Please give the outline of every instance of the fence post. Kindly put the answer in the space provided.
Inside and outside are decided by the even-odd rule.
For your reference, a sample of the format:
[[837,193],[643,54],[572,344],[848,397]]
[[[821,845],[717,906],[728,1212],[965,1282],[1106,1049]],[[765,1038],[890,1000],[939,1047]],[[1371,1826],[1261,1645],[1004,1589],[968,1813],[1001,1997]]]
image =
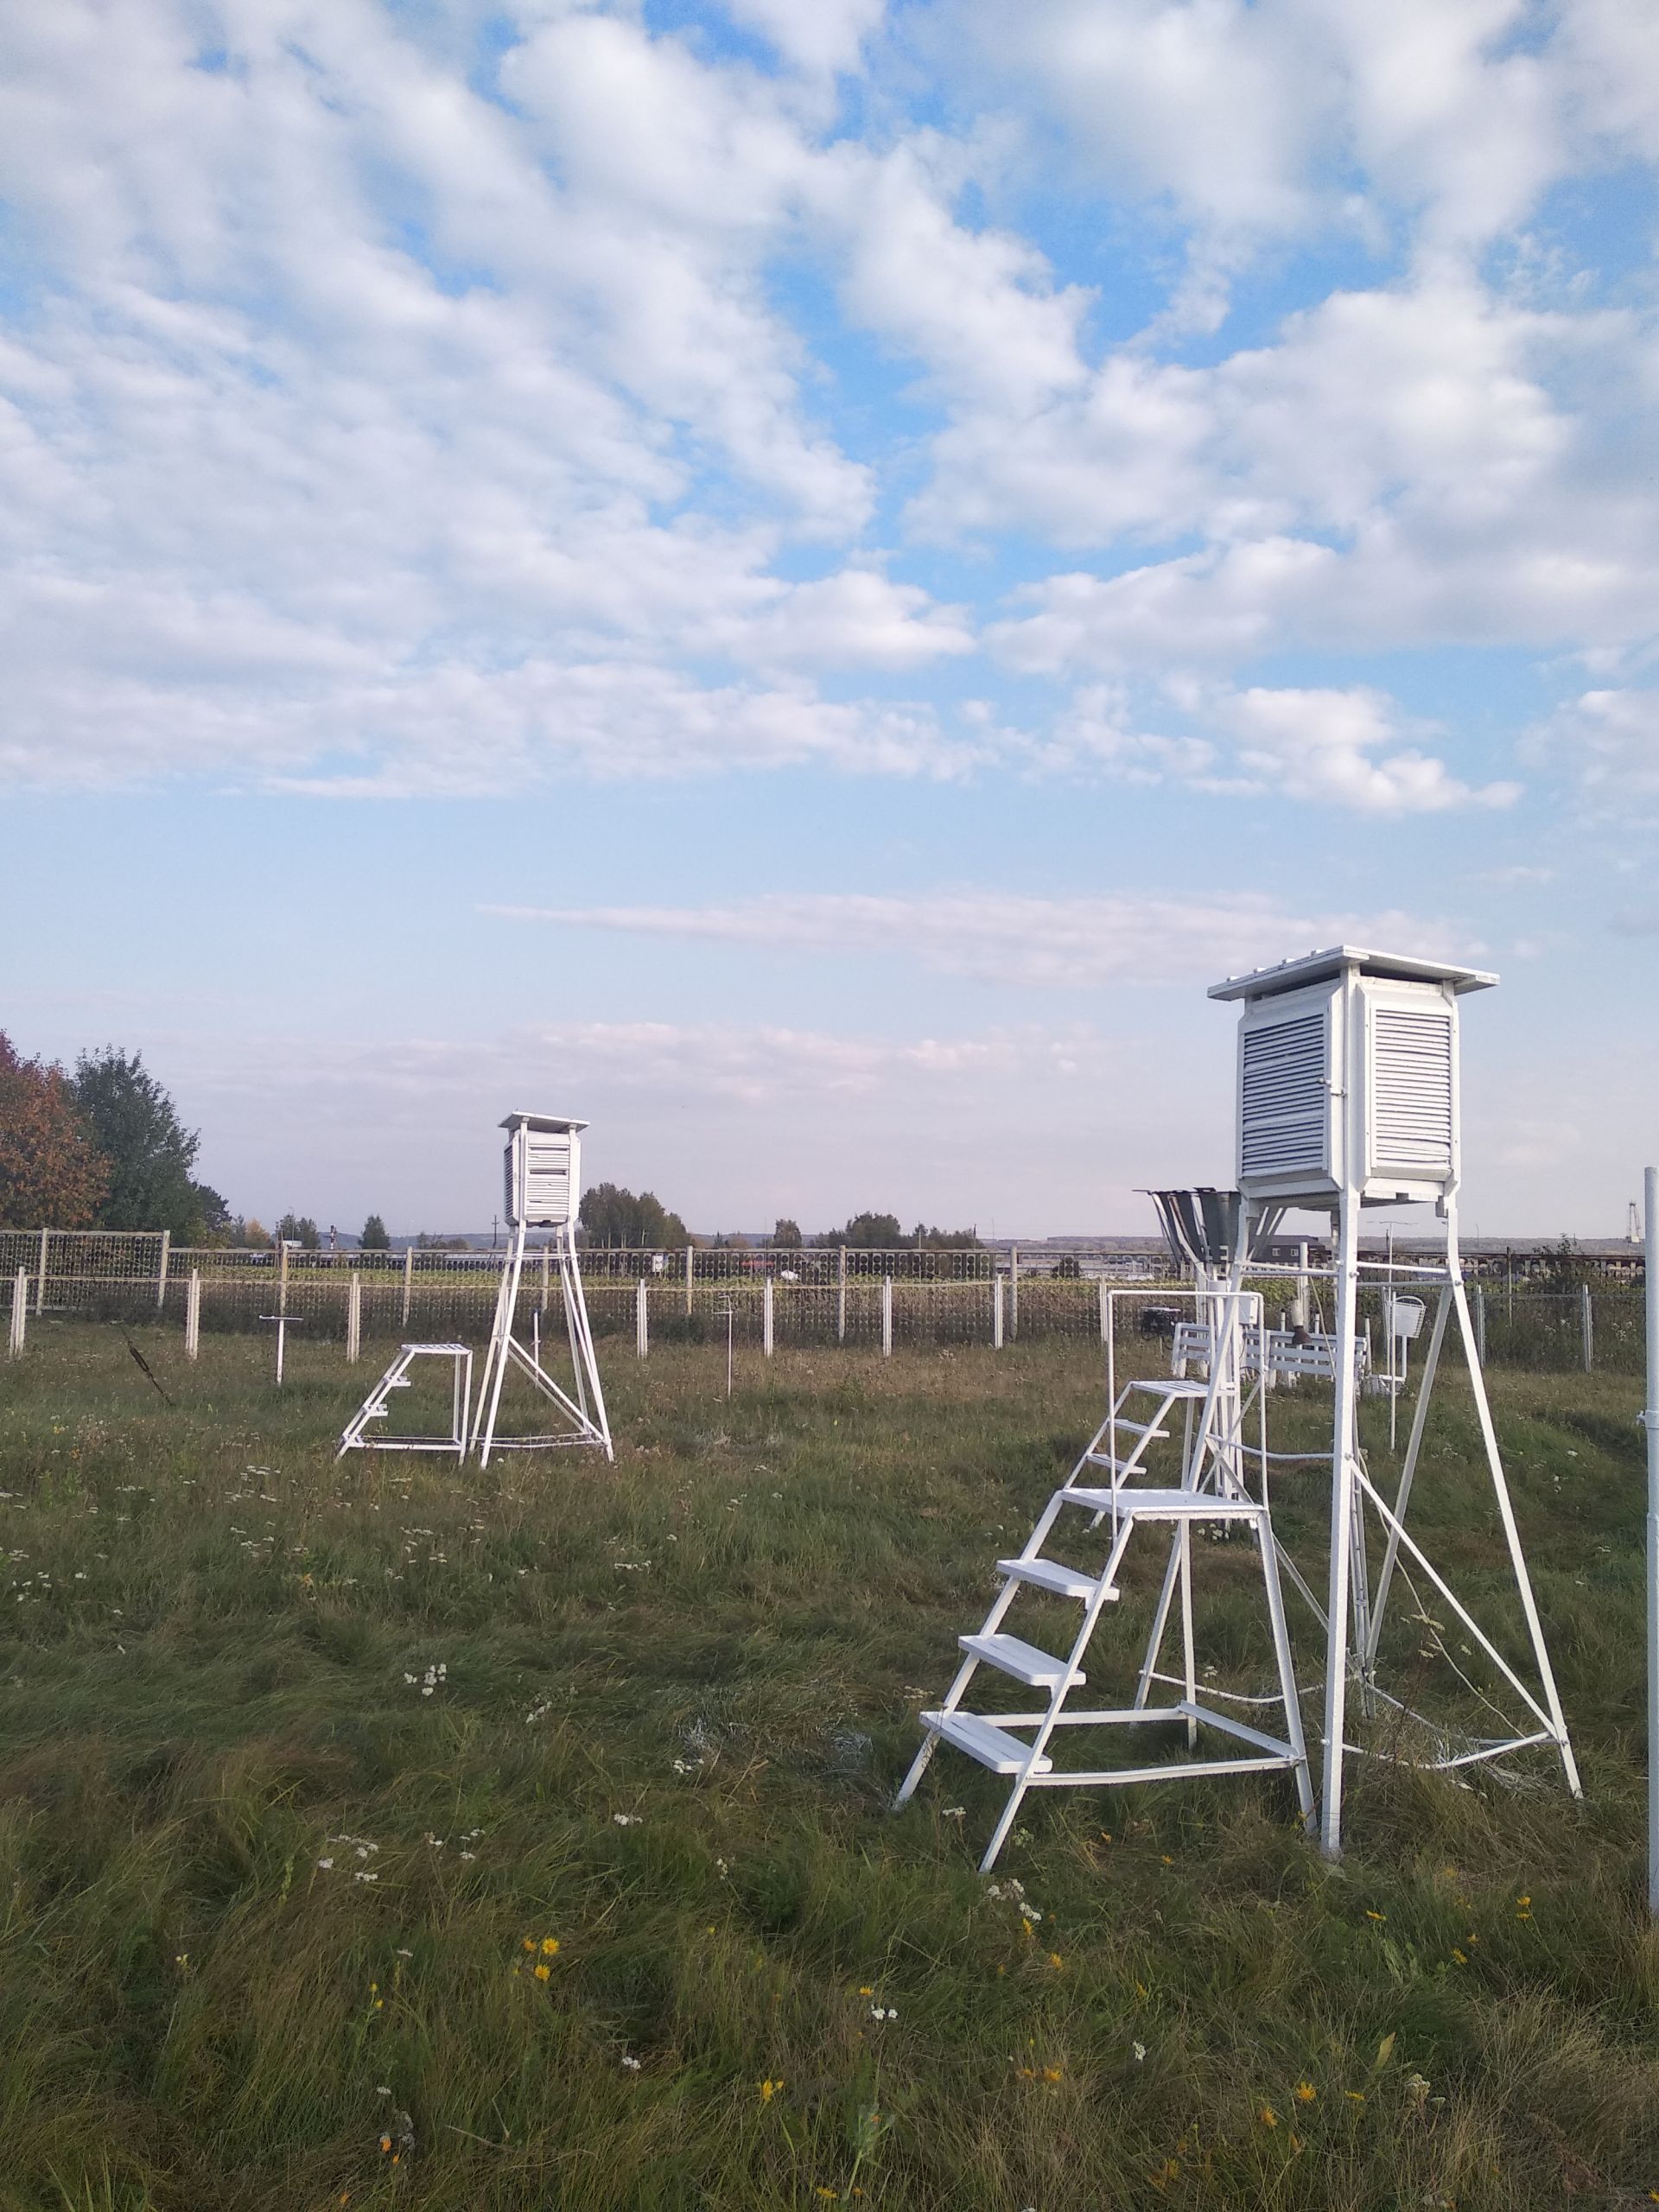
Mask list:
[[158,1267],[158,1280],[156,1304],[158,1312],[163,1310],[167,1287],[170,1251],[170,1230],[163,1230],[162,1233]]
[[188,1278],[187,1291],[185,1327],[185,1351],[188,1357],[194,1361],[199,1356],[200,1291],[200,1277],[199,1270],[192,1269]]
[[690,1319],[693,1315],[694,1260],[695,1248],[688,1244],[685,1252],[685,1273],[684,1291],[686,1319]]
[[1586,1373],[1593,1370],[1593,1316],[1592,1291],[1586,1283],[1581,1286],[1581,1332],[1583,1368]]
[[29,1278],[28,1270],[20,1268],[15,1277],[11,1307],[9,1348],[10,1357],[20,1357],[24,1349],[28,1306]]
[[1010,1245],[1009,1300],[1009,1332],[1012,1338],[1017,1341],[1019,1332],[1019,1253],[1017,1245]]
[[893,1278],[889,1275],[883,1277],[881,1303],[881,1325],[882,1351],[884,1356],[890,1356],[893,1349]]
[[1484,1370],[1487,1364],[1486,1305],[1484,1285],[1478,1281],[1474,1287],[1474,1315],[1477,1355],[1479,1366]]
[[636,1281],[635,1309],[636,1338],[636,1356],[641,1359],[647,1358],[649,1352],[649,1323],[647,1281],[643,1275]]
[[992,1291],[992,1348],[1001,1351],[1004,1343],[1004,1282],[1000,1274],[993,1278]]
[[414,1249],[412,1243],[405,1247],[402,1306],[402,1327],[406,1330],[410,1322],[412,1287],[412,1279]]
[[772,1357],[774,1350],[774,1287],[772,1279],[768,1275],[762,1282],[762,1346],[764,1356]]
[[46,1281],[49,1230],[43,1228],[41,1233],[39,1260],[36,1280],[35,1313],[38,1317],[42,1312]]
[[1098,1296],[1100,1339],[1103,1345],[1110,1341],[1110,1309],[1109,1284],[1103,1276],[1097,1284]]
[[547,1310],[550,1285],[550,1246],[545,1241],[541,1248],[540,1266],[540,1288],[537,1309],[538,1313],[544,1315]]
[[348,1300],[346,1357],[348,1363],[357,1363],[360,1352],[361,1318],[361,1277],[354,1269],[350,1274]]
[[846,1245],[841,1244],[838,1252],[837,1299],[837,1343],[844,1343],[846,1335],[848,1270]]

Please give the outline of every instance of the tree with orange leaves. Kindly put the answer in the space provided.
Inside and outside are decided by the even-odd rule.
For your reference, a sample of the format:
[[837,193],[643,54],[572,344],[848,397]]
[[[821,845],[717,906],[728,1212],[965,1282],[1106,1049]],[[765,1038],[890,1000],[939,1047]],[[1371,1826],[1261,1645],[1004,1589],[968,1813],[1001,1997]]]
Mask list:
[[0,1226],[78,1228],[90,1225],[108,1180],[108,1166],[93,1142],[78,1111],[69,1083],[60,1066],[21,1057],[4,1033],[0,1033]]

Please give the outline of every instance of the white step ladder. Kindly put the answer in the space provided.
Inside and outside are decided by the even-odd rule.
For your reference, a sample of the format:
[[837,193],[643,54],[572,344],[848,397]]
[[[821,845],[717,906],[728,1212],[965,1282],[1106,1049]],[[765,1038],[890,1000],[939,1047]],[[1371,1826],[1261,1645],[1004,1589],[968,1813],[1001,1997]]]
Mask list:
[[[374,1386],[343,1433],[336,1458],[352,1450],[431,1451],[454,1452],[458,1459],[466,1458],[472,1386],[473,1355],[469,1346],[456,1343],[415,1344],[403,1344],[393,1361]],[[392,1392],[413,1387],[409,1370],[415,1359],[428,1357],[449,1358],[453,1363],[450,1433],[447,1436],[411,1437],[368,1433],[369,1424],[388,1419]]]
[[[1177,1377],[1127,1383],[1065,1484],[1052,1494],[1020,1555],[995,1562],[1004,1582],[979,1632],[958,1638],[964,1657],[940,1707],[920,1713],[925,1738],[894,1803],[901,1807],[913,1794],[941,1741],[1012,1782],[1008,1797],[981,1862],[982,1872],[994,1866],[1030,1788],[1097,1788],[1208,1776],[1287,1771],[1293,1777],[1304,1823],[1312,1826],[1315,1811],[1268,1505],[1246,1493],[1224,1434],[1217,1434],[1217,1382]],[[1260,1700],[1282,1714],[1281,1734],[1268,1734],[1199,1697],[1193,1629],[1191,1539],[1195,1526],[1245,1536],[1256,1544],[1275,1658],[1278,1695]],[[1068,1700],[1087,1682],[1083,1663],[1105,1607],[1119,1599],[1118,1573],[1136,1532],[1163,1525],[1171,1532],[1166,1571],[1131,1707],[1076,1708]],[[1051,1757],[1059,1728],[1166,1726],[1184,1724],[1189,1755],[1195,1753],[1201,1725],[1229,1740],[1222,1754],[1129,1766],[1064,1770]],[[1082,1608],[1068,1652],[1062,1658],[1003,1630],[1003,1621],[1023,1594],[1060,1596]],[[1046,1695],[1043,1709],[1010,1713],[969,1712],[962,1703],[979,1669],[986,1666]],[[1146,1480],[1149,1447],[1173,1438],[1168,1418],[1181,1407],[1180,1480],[1161,1488]],[[1045,1548],[1057,1533],[1073,1548],[1106,1524],[1103,1559],[1086,1569],[1048,1555]],[[1179,1678],[1160,1674],[1157,1664],[1178,1596],[1184,1666]],[[1183,1692],[1173,1702],[1153,1703],[1154,1685],[1169,1683]],[[1081,1512],[1090,1518],[1075,1538],[1061,1525],[1065,1516]],[[1133,1399],[1147,1418],[1130,1418],[1123,1409]]]

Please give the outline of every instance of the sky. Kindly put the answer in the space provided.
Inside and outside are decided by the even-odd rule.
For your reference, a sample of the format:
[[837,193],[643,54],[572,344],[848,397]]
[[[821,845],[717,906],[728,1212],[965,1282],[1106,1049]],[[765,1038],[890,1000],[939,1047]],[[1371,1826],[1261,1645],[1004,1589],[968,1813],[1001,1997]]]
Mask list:
[[56,0],[0,16],[0,1024],[27,1053],[137,1047],[202,1138],[199,1169],[241,1213],[474,1228],[499,1200],[498,1120],[516,1107],[588,1117],[587,1175],[652,1188],[696,1228],[826,1227],[865,1207],[1001,1236],[1149,1230],[1142,1186],[1231,1179],[1235,1014],[1204,995],[1221,976],[1344,938],[1495,968],[1503,987],[1465,1002],[1465,1222],[1483,1235],[1618,1235],[1659,1143],[1658,11],[1609,0]]

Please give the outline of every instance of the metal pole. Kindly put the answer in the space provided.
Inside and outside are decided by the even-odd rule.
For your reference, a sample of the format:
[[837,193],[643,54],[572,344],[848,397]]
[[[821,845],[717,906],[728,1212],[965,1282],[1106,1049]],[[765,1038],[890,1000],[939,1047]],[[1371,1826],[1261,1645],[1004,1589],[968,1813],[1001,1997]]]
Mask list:
[[163,1308],[166,1293],[170,1251],[170,1230],[162,1231],[158,1269],[158,1282],[156,1304],[158,1312]]
[[198,1270],[193,1269],[188,1279],[186,1310],[186,1354],[193,1361],[199,1357],[200,1291],[200,1275]]
[[544,1239],[541,1250],[540,1265],[540,1287],[537,1310],[538,1314],[545,1314],[548,1305],[550,1285],[550,1244]]
[[1019,1252],[1017,1245],[1011,1245],[1010,1249],[1009,1313],[1010,1334],[1016,1341],[1019,1334]]
[[648,1290],[645,1277],[637,1279],[635,1303],[636,1334],[636,1355],[643,1360],[648,1357],[649,1344]]
[[1587,1373],[1593,1370],[1593,1319],[1592,1291],[1586,1282],[1581,1287],[1581,1333],[1583,1369]]
[[846,1338],[848,1267],[846,1245],[842,1244],[838,1249],[837,1294],[837,1341],[843,1344]]
[[16,1274],[13,1287],[9,1347],[10,1357],[20,1357],[24,1350],[28,1308],[29,1277],[27,1269],[20,1268]]
[[1473,1308],[1474,1331],[1478,1366],[1484,1370],[1487,1362],[1486,1303],[1484,1286],[1478,1279],[1474,1286]]
[[1659,1171],[1649,1166],[1644,1173],[1647,1405],[1643,1418],[1646,1433],[1648,1478],[1647,1550],[1649,1867],[1649,1901],[1650,1912],[1659,1916]]
[[774,1346],[774,1287],[772,1279],[768,1275],[762,1282],[762,1353],[768,1357],[772,1357]]
[[36,1282],[35,1312],[37,1316],[42,1313],[47,1273],[48,1249],[49,1230],[43,1228],[41,1232],[40,1249]]
[[346,1357],[348,1363],[356,1363],[360,1354],[361,1313],[361,1281],[359,1274],[353,1269],[349,1279]]
[[411,1303],[414,1248],[411,1243],[405,1249],[404,1259],[401,1326],[406,1330],[409,1326]]
[[1354,1516],[1354,1454],[1357,1437],[1356,1344],[1357,1200],[1344,1192],[1338,1217],[1332,1465],[1333,1487],[1331,1523],[1320,1847],[1326,1859],[1340,1858],[1342,1796]]
[[881,1300],[881,1349],[884,1356],[890,1356],[893,1349],[893,1278],[888,1275],[883,1277]]
[[1097,1286],[1100,1336],[1103,1345],[1109,1344],[1110,1327],[1110,1292],[1106,1279],[1103,1276]]
[[1004,1343],[1004,1288],[1002,1278],[998,1274],[994,1280],[992,1288],[992,1344],[994,1349],[1001,1350]]
[[729,1293],[726,1313],[728,1324],[728,1340],[727,1379],[726,1395],[729,1402],[733,1394],[734,1356],[734,1305]]
[[685,1251],[685,1280],[684,1283],[685,1314],[688,1320],[691,1318],[693,1311],[694,1264],[694,1248],[689,1244]]

